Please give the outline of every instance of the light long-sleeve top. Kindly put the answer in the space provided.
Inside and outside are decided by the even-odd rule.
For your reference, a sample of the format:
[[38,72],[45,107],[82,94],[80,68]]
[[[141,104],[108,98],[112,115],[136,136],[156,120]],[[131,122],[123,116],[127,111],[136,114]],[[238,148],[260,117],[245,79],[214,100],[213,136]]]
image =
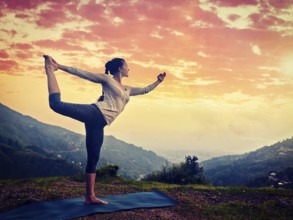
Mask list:
[[158,84],[158,82],[155,82],[143,88],[139,88],[128,86],[124,86],[124,89],[112,76],[105,74],[95,74],[75,68],[71,67],[67,67],[66,72],[94,82],[102,84],[102,86],[104,97],[103,101],[99,101],[97,100],[94,104],[99,108],[103,115],[108,125],[110,125],[124,109],[126,105],[129,101],[131,96],[133,96],[145,94],[153,90]]

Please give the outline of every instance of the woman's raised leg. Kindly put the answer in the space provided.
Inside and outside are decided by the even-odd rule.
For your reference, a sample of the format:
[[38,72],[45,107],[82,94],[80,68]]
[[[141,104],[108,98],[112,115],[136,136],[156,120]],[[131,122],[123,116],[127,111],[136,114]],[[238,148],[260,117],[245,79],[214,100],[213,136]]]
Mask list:
[[49,94],[58,93],[60,93],[60,91],[57,80],[55,76],[54,71],[58,69],[56,65],[54,64],[49,56],[44,56],[45,60],[45,69],[47,77],[48,89]]

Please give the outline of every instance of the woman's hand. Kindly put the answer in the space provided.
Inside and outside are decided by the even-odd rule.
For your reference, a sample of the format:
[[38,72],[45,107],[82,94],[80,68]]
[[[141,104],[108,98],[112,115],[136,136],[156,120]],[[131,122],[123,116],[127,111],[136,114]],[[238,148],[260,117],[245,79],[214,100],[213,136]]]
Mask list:
[[163,81],[166,76],[166,73],[165,72],[160,74],[157,76],[158,81],[161,82]]
[[59,64],[51,57],[47,55],[43,55],[43,56],[45,59],[45,67],[47,68],[51,68],[52,71],[54,71],[58,70],[58,66]]

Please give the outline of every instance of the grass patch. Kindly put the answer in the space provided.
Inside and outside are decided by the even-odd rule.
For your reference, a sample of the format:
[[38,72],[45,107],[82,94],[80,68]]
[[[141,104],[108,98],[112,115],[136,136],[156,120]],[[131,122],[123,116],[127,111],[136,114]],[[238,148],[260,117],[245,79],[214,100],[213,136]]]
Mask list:
[[141,190],[148,191],[155,190],[155,189],[164,191],[163,190],[175,188],[176,188],[180,186],[176,184],[169,184],[157,182],[147,181],[138,181],[132,180],[134,181],[125,180],[125,184],[134,185],[141,189]]
[[215,206],[208,206],[202,209],[202,217],[209,219],[225,219],[236,219],[240,220],[243,219],[262,219],[262,216],[259,215],[261,211],[258,207],[252,206],[248,206],[247,204],[240,202],[231,202],[227,203],[223,203]]
[[203,207],[202,212],[202,217],[208,219],[213,219],[242,220],[252,219],[255,220],[260,220],[279,219],[277,220],[285,219],[289,219],[292,214],[292,207],[287,207],[275,201],[268,201],[258,205],[252,205],[242,202],[233,202],[223,203],[216,205],[210,205]]

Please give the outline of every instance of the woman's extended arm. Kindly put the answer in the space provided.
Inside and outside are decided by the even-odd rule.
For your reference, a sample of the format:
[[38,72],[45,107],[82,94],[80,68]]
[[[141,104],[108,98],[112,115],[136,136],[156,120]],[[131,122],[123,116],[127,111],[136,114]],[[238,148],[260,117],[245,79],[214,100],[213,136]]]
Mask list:
[[158,80],[151,84],[146,87],[142,88],[129,87],[130,89],[130,96],[142,95],[147,93],[151,91],[157,87],[164,79],[166,75],[166,73],[162,73],[164,74],[159,74],[157,78]]
[[105,74],[97,74],[82,70],[77,68],[61,65],[59,63],[58,68],[66,72],[84,79],[97,83],[101,83],[105,82]]
[[92,82],[98,83],[102,83],[105,82],[106,78],[105,74],[97,74],[86,71],[76,68],[63,65],[62,65],[58,63],[52,58],[52,61],[57,65],[58,69],[62,70],[66,72],[84,79],[88,80]]

